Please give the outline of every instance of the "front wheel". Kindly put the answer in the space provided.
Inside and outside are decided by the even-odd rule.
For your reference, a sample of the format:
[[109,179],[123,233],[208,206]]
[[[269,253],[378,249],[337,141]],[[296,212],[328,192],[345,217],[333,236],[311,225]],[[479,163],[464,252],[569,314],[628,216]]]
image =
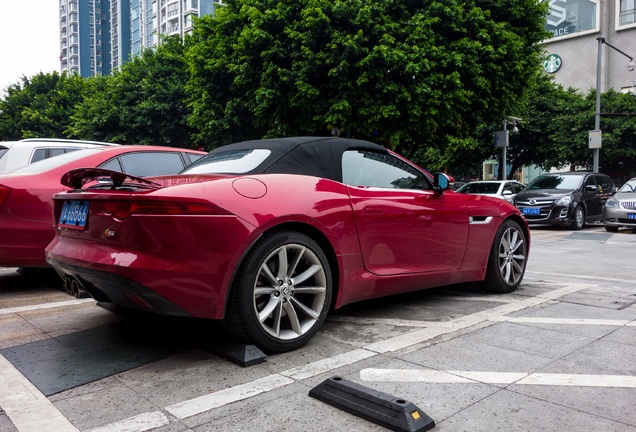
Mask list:
[[300,347],[311,339],[323,324],[331,301],[332,285],[330,266],[325,254],[317,243],[309,237],[301,233],[293,231],[282,231],[266,235],[260,239],[248,254],[238,271],[230,296],[224,325],[238,337],[252,343],[268,353],[277,353],[289,351]]
[[614,233],[618,232],[619,227],[613,226],[605,226],[605,230],[608,232]]
[[484,282],[485,288],[491,292],[502,293],[508,293],[517,289],[523,278],[525,271],[528,252],[528,244],[526,235],[519,224],[513,220],[506,220],[499,228],[496,234],[491,248],[486,275]]
[[580,230],[584,228],[585,226],[585,211],[580,205],[575,208],[573,220],[570,226],[571,229],[576,230]]

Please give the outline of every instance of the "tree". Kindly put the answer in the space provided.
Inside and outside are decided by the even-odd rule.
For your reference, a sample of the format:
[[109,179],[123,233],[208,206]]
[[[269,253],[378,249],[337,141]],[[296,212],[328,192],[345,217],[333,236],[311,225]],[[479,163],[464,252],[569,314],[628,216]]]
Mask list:
[[18,83],[11,85],[7,88],[5,97],[0,100],[0,140],[15,140],[40,137],[53,138],[65,138],[64,132],[70,121],[69,119],[77,104],[81,101],[84,84],[83,79],[75,75],[60,74],[56,72],[45,73],[41,72],[29,78],[23,76]]
[[191,147],[190,135],[191,131],[187,124],[188,111],[185,105],[185,87],[188,77],[184,59],[185,46],[178,37],[167,37],[157,49],[144,50],[142,54],[123,65],[122,69],[111,76],[93,78],[87,88],[86,97],[72,117],[72,123],[67,132],[75,138],[134,144],[147,144]]
[[370,139],[410,156],[418,149],[432,147],[444,155],[475,145],[470,138],[480,124],[496,122],[517,105],[517,96],[539,65],[540,41],[547,37],[542,24],[547,5],[533,0],[458,0],[430,1],[400,0],[237,0],[218,10],[216,17],[204,17],[197,21],[187,59],[191,77],[187,87],[191,112],[190,123],[196,130],[195,141],[215,146],[242,139],[292,135],[326,135],[336,126],[344,136]]

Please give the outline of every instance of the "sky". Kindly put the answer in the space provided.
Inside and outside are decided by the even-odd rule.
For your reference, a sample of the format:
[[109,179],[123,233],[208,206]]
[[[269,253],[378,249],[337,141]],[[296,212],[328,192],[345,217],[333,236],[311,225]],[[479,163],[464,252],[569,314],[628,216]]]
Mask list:
[[41,72],[47,73],[55,71],[60,71],[59,0],[0,0],[0,97],[9,85],[17,83],[23,75],[29,77]]

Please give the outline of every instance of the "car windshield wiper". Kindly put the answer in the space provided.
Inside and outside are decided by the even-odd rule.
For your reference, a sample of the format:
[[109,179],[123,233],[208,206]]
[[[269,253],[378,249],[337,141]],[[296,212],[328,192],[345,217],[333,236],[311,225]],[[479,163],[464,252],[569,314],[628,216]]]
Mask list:
[[116,171],[99,168],[78,168],[70,171],[64,174],[60,180],[62,185],[69,187],[75,190],[80,189],[89,182],[98,181],[97,187],[109,186],[112,189],[117,189],[123,187],[129,187],[133,185],[137,187],[152,188],[160,188],[161,184],[139,177]]

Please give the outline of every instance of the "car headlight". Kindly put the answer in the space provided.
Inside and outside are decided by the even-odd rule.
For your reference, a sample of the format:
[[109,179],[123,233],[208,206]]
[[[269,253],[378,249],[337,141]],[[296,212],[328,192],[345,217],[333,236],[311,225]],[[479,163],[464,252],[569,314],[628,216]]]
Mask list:
[[556,205],[563,206],[569,206],[572,201],[572,197],[568,195],[563,197],[556,202]]
[[605,204],[606,207],[611,208],[618,208],[619,206],[619,201],[615,199],[608,199]]

